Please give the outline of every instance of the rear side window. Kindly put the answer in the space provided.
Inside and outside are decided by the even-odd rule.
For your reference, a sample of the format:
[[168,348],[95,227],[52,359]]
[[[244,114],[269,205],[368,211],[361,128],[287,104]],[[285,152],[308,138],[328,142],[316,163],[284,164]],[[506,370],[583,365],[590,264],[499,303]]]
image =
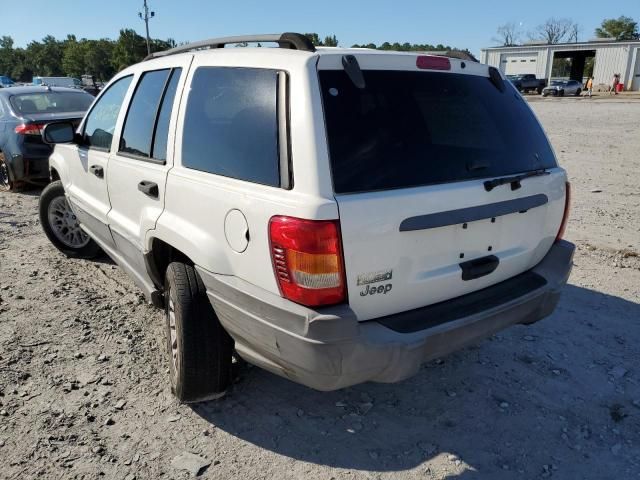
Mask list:
[[335,193],[346,193],[405,188],[511,174],[556,166],[555,158],[541,127],[523,100],[509,89],[502,93],[485,77],[431,72],[385,71],[364,71],[365,89],[356,88],[344,71],[319,71],[323,99],[334,187]]
[[166,157],[166,150],[169,121],[181,69],[163,69],[144,73],[137,86],[126,117],[122,135],[120,141],[120,152],[146,158],[152,158],[164,161]]
[[88,146],[106,150],[110,149],[113,136],[118,116],[133,76],[127,76],[118,80],[110,86],[98,100],[88,115],[85,123],[84,136],[84,144]]
[[243,68],[201,67],[196,70],[193,78],[186,111],[182,147],[182,163],[185,167],[224,176],[272,186],[280,186],[278,141],[277,98],[278,72],[274,70]]

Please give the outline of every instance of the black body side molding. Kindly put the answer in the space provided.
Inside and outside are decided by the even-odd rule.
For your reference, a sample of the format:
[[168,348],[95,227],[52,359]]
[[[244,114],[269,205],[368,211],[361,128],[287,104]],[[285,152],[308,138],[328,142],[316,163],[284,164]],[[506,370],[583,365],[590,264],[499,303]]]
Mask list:
[[548,197],[543,193],[511,200],[454,210],[412,217],[406,219],[401,222],[399,230],[402,232],[428,229],[466,223],[484,219],[497,217],[519,212],[525,212],[530,209],[542,206],[548,203]]

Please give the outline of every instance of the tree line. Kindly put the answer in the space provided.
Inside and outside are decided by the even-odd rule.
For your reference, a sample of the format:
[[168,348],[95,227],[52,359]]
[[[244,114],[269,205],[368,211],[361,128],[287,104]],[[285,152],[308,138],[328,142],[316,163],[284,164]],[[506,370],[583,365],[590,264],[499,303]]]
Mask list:
[[[534,30],[525,33],[522,29],[521,24],[510,22],[498,27],[494,41],[503,46],[511,46],[522,45],[524,37],[531,42],[540,42],[548,44],[569,43],[577,43],[581,28],[578,24],[567,18],[549,18],[543,23],[534,28]],[[597,38],[611,38],[619,41],[640,39],[640,33],[638,29],[638,23],[630,17],[622,16],[616,18],[604,19],[599,27],[594,32]]]
[[[462,58],[475,58],[468,49],[461,49],[453,48],[449,45],[437,44],[414,44],[406,42],[402,44],[398,42],[391,43],[389,42],[384,42],[378,46],[374,43],[358,44],[351,45],[351,48],[365,48],[388,51],[417,52],[431,52],[435,51],[442,52],[446,52],[450,55]],[[316,33],[307,33],[306,35],[312,42],[316,46],[321,46],[338,47],[338,38],[334,35],[327,36],[323,41]]]
[[[59,40],[50,35],[45,36],[41,41],[32,41],[24,48],[16,47],[11,36],[0,36],[0,75],[6,75],[19,82],[31,82],[33,76],[69,76],[78,78],[84,74],[94,75],[97,80],[107,81],[117,72],[144,59],[147,55],[146,41],[132,29],[121,29],[117,39],[77,39],[75,35],[69,35],[63,40]],[[446,51],[471,53],[467,50],[456,50],[447,45],[417,44],[393,42],[385,42],[379,45],[373,43],[352,45],[356,48],[367,48],[392,51]],[[316,33],[307,33],[306,36],[317,46],[337,47],[339,43],[335,35],[328,35],[322,38]],[[177,45],[173,39],[151,39],[151,52],[166,50]],[[235,46],[246,46],[246,44],[239,44]]]
[[[83,38],[78,40],[75,35],[69,35],[63,40],[58,40],[49,34],[40,41],[32,41],[24,48],[16,48],[11,36],[0,36],[0,74],[8,76],[19,82],[31,82],[33,76],[66,76],[79,77],[84,74],[92,74],[99,80],[105,81],[124,68],[140,61],[147,56],[146,40],[132,29],[121,29],[117,40],[105,39],[94,40]],[[163,40],[151,39],[151,51],[160,51],[176,46],[176,42],[172,39]]]

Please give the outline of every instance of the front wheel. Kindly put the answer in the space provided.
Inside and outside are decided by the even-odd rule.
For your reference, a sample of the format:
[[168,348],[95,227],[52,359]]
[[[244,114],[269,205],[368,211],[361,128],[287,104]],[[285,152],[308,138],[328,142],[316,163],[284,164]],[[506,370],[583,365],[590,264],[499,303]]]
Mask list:
[[73,258],[84,258],[88,259],[96,257],[100,252],[100,248],[81,228],[75,214],[67,201],[62,183],[58,180],[51,183],[45,187],[40,196],[39,203],[39,216],[41,225],[46,235],[53,245],[66,255]]
[[578,96],[582,95],[581,94],[581,89],[578,88],[576,91],[575,95]]
[[195,268],[187,264],[174,262],[169,265],[165,279],[165,298],[166,336],[170,360],[170,376],[172,391],[181,402],[192,403],[214,399],[221,397],[232,382],[232,367],[233,341],[220,323],[207,296],[206,289]]
[[563,97],[565,92],[563,91],[565,90],[560,90],[559,92],[559,96]]

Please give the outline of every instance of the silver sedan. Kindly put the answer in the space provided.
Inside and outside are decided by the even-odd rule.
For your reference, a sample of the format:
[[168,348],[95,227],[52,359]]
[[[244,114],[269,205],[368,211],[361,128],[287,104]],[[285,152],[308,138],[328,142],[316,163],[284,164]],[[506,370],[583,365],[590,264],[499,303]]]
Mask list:
[[550,85],[543,89],[542,94],[545,97],[549,95],[558,96],[571,95],[580,96],[582,89],[582,84],[575,80],[555,80],[551,81]]

